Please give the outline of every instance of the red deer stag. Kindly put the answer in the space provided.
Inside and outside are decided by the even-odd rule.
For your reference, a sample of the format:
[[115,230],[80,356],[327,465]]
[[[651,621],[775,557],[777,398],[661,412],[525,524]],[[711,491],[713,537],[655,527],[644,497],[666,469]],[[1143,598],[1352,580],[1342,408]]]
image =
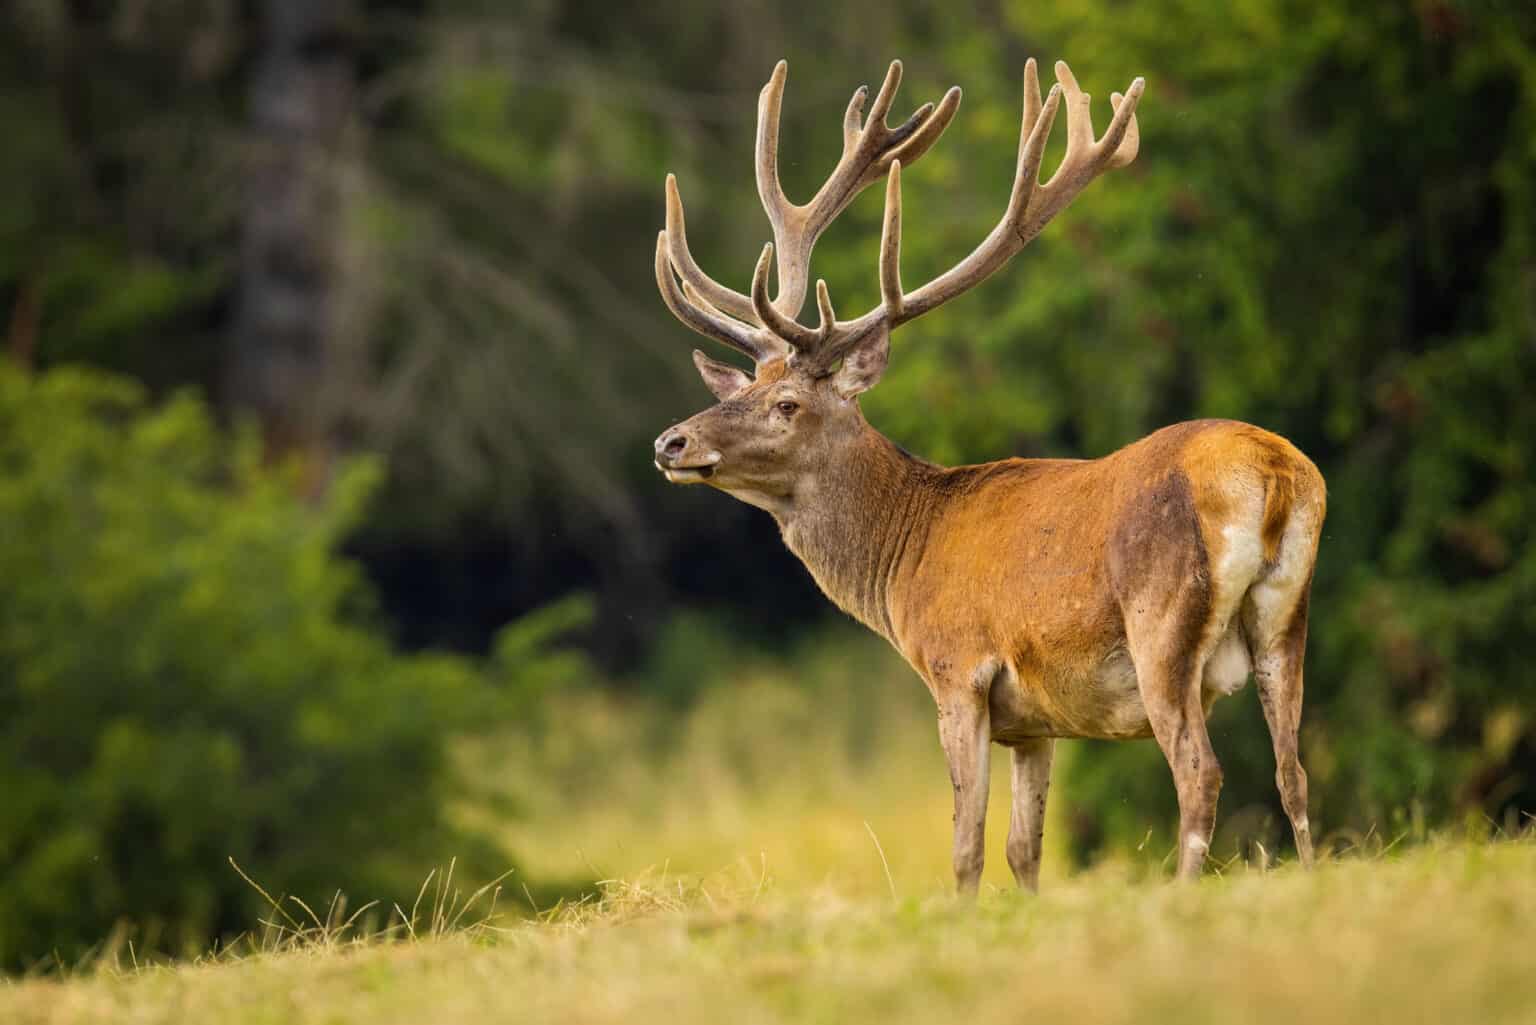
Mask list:
[[[846,109],[841,159],[808,205],[791,204],[778,182],[777,146],[786,64],[779,63],[759,96],[756,181],[773,230],[745,295],[707,276],[690,254],[675,178],[666,179],[666,226],[658,238],[654,270],[665,303],[685,325],[754,359],[754,375],[694,352],[694,362],[720,403],[665,431],[655,442],[656,465],[672,483],[706,483],[772,514],[785,542],[835,603],[892,643],[925,681],[934,698],[954,795],[953,866],[961,893],[975,893],[982,872],[990,742],[1011,748],[1013,796],[1007,858],[1020,886],[1036,889],[1053,738],[1155,738],[1172,769],[1180,812],[1178,876],[1198,877],[1210,842],[1222,774],[1204,723],[1215,700],[1239,689],[1252,671],[1273,743],[1278,787],[1303,865],[1313,857],[1298,739],[1309,590],[1325,505],[1325,484],[1313,463],[1282,437],[1243,423],[1208,420],[1170,426],[1099,460],[1017,459],[947,469],[911,456],[868,425],[856,401],[886,370],[891,330],[945,303],[997,271],[1101,172],[1130,164],[1139,149],[1135,110],[1144,80],[1111,97],[1114,115],[1106,134],[1095,140],[1088,97],[1063,62],[1044,101],[1033,60],[1025,67],[1023,124],[1012,193],[1000,223],[972,253],[927,285],[908,292],[900,282],[901,166],[919,158],[945,130],[960,102],[957,88],[892,129],[886,121],[902,71],[895,61],[867,113],[862,87]],[[877,307],[854,320],[837,319],[824,281],[817,281],[818,325],[800,324],[811,252],[820,234],[862,189],[883,177],[887,181]],[[1037,182],[1043,151],[1060,105],[1067,111],[1067,149],[1049,182]],[[767,279],[776,255],[778,290],[770,300]]]

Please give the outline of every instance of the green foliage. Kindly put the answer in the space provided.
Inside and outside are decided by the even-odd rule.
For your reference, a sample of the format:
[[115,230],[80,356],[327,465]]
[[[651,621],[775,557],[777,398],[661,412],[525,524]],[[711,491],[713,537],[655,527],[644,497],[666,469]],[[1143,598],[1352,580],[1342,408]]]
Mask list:
[[149,408],[135,384],[67,368],[34,379],[0,369],[0,776],[0,961],[10,965],[55,951],[67,959],[123,921],[138,926],[138,946],[180,949],[253,922],[253,894],[226,864],[232,856],[275,890],[323,900],[339,885],[359,894],[407,897],[431,865],[457,851],[483,870],[501,859],[484,841],[451,828],[444,807],[456,790],[444,744],[454,733],[505,723],[541,690],[583,672],[576,655],[547,653],[551,639],[586,621],[587,605],[573,600],[508,628],[488,665],[458,656],[397,653],[369,620],[370,601],[356,568],[334,554],[338,540],[359,516],[378,473],[368,462],[348,467],[320,503],[301,501],[291,474],[263,467],[254,437],[228,438],[215,429],[203,404],[187,396]]

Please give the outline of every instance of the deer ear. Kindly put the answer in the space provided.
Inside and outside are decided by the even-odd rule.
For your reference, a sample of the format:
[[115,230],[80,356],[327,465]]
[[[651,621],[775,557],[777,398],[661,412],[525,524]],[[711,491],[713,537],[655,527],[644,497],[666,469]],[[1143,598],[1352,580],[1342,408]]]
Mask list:
[[726,400],[750,384],[753,380],[748,374],[733,366],[711,359],[699,350],[693,350],[693,360],[709,390],[719,399]]
[[882,328],[871,333],[846,352],[833,380],[834,387],[842,398],[849,399],[870,389],[882,378],[888,364],[890,335],[888,329]]

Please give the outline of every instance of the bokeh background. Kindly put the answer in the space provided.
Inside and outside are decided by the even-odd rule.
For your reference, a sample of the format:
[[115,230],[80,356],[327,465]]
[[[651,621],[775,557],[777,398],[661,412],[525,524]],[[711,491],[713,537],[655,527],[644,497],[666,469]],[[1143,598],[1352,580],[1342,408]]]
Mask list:
[[[1139,161],[1097,183],[1006,270],[964,300],[903,330],[866,415],[900,443],[936,461],[1106,453],[1165,423],[1196,416],[1242,417],[1289,436],[1323,468],[1332,494],[1315,587],[1303,743],[1316,822],[1335,845],[1479,822],[1513,830],[1536,806],[1536,14],[1523,0],[1200,0],[855,4],[401,0],[8,0],[0,16],[0,965],[73,962],[126,937],[142,951],[190,952],[254,926],[264,904],[229,859],[274,893],[408,902],[427,872],[452,860],[466,880],[514,870],[507,890],[535,909],[604,877],[654,869],[854,887],[947,886],[949,793],[923,687],[896,657],[831,610],[763,515],[704,488],[668,488],[651,467],[651,439],[709,401],[651,278],[665,172],[680,175],[694,252],[714,276],[743,289],[767,230],[750,175],[756,92],[778,58],[790,60],[780,165],[791,198],[805,198],[835,161],[847,95],[904,58],[900,113],[960,83],[966,98],[944,140],[906,175],[905,278],[922,281],[970,250],[1001,214],[1012,176],[1023,60],[1069,58],[1106,124],[1109,92],[1146,75]],[[1153,744],[1064,744],[1051,816],[1052,868],[1113,856],[1158,869],[1171,846],[1173,788]],[[1217,855],[1287,854],[1263,723],[1250,689],[1217,709],[1211,729],[1226,772]],[[816,268],[847,310],[875,302],[879,198],[856,202],[818,247]]]

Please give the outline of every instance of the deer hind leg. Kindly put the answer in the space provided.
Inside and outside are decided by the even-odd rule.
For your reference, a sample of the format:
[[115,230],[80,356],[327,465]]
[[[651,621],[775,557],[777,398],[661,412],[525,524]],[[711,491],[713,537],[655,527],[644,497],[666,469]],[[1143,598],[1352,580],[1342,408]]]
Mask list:
[[963,895],[976,895],[984,864],[984,842],[986,807],[990,777],[990,719],[987,696],[970,687],[957,687],[957,693],[939,696],[939,733],[950,771],[954,797],[953,864],[958,892]]
[[1206,729],[1202,687],[1205,663],[1227,627],[1224,618],[1213,613],[1215,592],[1209,576],[1195,562],[1169,557],[1165,572],[1147,575],[1139,586],[1122,598],[1127,644],[1146,718],[1171,770],[1176,789],[1180,814],[1177,878],[1191,881],[1199,877],[1212,834],[1223,774]]
[[1131,654],[1138,678],[1138,686],[1152,731],[1173,773],[1180,814],[1177,878],[1195,880],[1200,874],[1214,828],[1216,811],[1223,775],[1207,731],[1201,698],[1202,652],[1186,649],[1173,651],[1158,637],[1130,640]]
[[1123,617],[1127,650],[1135,669],[1138,689],[1149,725],[1172,771],[1180,810],[1178,878],[1191,880],[1199,876],[1213,831],[1222,773],[1206,729],[1202,689],[1205,666],[1258,567],[1257,546],[1240,533],[1214,535],[1219,545],[1208,546],[1190,481],[1178,472],[1151,483],[1131,505],[1126,525],[1110,546],[1109,567]]
[[1266,653],[1255,657],[1255,677],[1260,700],[1271,737],[1276,761],[1276,781],[1284,810],[1291,824],[1299,858],[1303,866],[1310,868],[1313,863],[1313,847],[1308,816],[1308,794],[1307,775],[1299,760],[1298,737],[1303,695],[1302,650],[1305,634],[1305,615],[1303,611],[1298,630],[1282,639]]
[[1022,742],[1012,747],[1012,806],[1006,851],[1009,864],[1019,886],[1033,892],[1037,891],[1042,848],[1043,829],[1054,742],[1049,737]]
[[1271,737],[1276,761],[1276,782],[1285,812],[1291,824],[1299,859],[1304,867],[1311,867],[1314,857],[1308,812],[1307,775],[1299,760],[1298,739],[1303,700],[1303,664],[1308,622],[1310,584],[1317,540],[1315,531],[1305,519],[1288,527],[1276,561],[1249,590],[1243,604],[1244,629],[1249,642],[1258,694]]

